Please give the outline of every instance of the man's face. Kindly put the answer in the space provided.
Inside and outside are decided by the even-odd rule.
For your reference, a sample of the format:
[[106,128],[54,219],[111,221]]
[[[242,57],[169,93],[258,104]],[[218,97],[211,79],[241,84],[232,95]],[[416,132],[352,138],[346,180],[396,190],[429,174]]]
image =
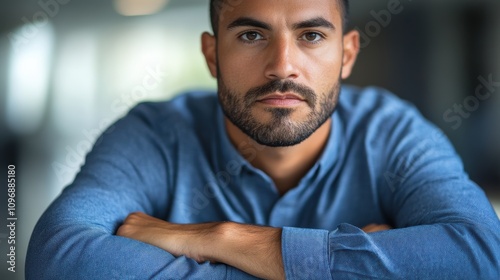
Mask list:
[[342,14],[335,0],[244,0],[229,9],[221,11],[217,41],[217,75],[220,101],[225,114],[230,121],[241,130],[260,144],[275,147],[291,146],[298,144],[307,138],[329,119],[335,108],[339,96],[343,57]]

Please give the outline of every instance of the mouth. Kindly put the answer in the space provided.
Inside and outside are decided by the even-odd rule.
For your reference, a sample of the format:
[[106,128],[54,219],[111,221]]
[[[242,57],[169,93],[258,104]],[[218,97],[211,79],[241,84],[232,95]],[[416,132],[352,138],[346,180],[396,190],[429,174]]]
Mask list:
[[257,102],[273,106],[279,106],[284,107],[298,105],[306,102],[307,101],[303,98],[295,94],[291,93],[286,93],[280,94],[274,93],[276,94],[271,94],[263,97],[257,100]]

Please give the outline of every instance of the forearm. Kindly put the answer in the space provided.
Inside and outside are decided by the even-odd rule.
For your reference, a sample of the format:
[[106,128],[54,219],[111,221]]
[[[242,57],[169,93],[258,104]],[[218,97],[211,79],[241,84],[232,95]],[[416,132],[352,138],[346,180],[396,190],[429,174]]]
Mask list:
[[223,263],[257,277],[269,279],[284,279],[281,251],[281,229],[240,224],[229,222],[219,222],[199,224],[176,224],[167,222],[142,213],[131,213],[117,231],[117,235],[141,241],[158,247],[177,257],[186,256],[200,263],[208,261],[215,263]]
[[[176,224],[167,222],[142,213],[131,213],[117,231],[118,235],[141,241],[158,247],[172,254],[177,257],[186,256],[201,263],[207,261],[225,264],[254,276],[267,279],[285,279],[285,274],[283,262],[282,241],[282,229],[278,228],[258,226],[228,222],[218,222],[199,224]],[[387,225],[370,225],[362,229],[368,232],[390,229]],[[318,255],[313,257],[323,258],[322,253],[328,251],[325,246]]]
[[207,251],[209,259],[230,265],[246,272],[260,278],[269,279],[284,279],[284,273],[281,248],[281,238],[282,228],[265,227],[232,223],[223,223],[219,225],[219,232],[214,240],[212,248]]
[[37,230],[31,242],[26,262],[26,279],[122,279],[126,277],[137,279],[151,279],[155,277],[162,279],[218,279],[224,279],[229,278],[229,271],[225,265],[216,265],[207,263],[199,264],[193,260],[185,258],[178,259],[167,252],[158,248],[144,243],[107,234],[97,229],[93,229],[88,226],[68,225],[61,225],[64,227],[56,228],[42,232]]

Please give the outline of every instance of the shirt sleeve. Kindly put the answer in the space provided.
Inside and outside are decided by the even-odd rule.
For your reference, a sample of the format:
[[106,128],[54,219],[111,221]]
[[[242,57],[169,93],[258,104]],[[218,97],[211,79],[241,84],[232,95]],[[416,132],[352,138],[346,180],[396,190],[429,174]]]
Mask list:
[[140,105],[124,118],[113,125],[98,139],[93,149],[86,158],[86,162],[72,184],[66,188],[41,217],[35,228],[30,241],[26,262],[26,279],[256,279],[235,268],[222,264],[198,263],[186,257],[176,257],[161,249],[148,244],[115,235],[117,228],[130,213],[140,211],[160,218],[167,213],[169,201],[168,186],[171,179],[169,168],[173,164],[165,154],[165,144],[175,145],[174,138],[168,133],[173,129],[152,129],[151,110],[145,105]]
[[[381,207],[388,217],[388,222],[396,229],[366,234],[359,228],[349,224],[341,224],[333,231],[310,229],[284,228],[282,235],[282,249],[284,265],[287,279],[500,279],[500,222],[482,190],[470,180],[464,171],[461,161],[446,138],[436,129],[416,115],[409,118],[396,118],[393,124],[386,120],[383,125],[377,127],[377,136],[382,144],[376,148],[386,155],[376,161],[385,163],[380,171],[377,187]],[[391,132],[387,137],[381,137],[384,129]]]

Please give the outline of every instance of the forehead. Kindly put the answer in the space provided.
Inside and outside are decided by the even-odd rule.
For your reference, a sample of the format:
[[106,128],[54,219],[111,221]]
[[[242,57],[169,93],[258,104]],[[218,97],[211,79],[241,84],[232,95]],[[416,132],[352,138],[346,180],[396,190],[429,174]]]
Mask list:
[[226,26],[236,19],[243,17],[248,17],[260,20],[270,24],[270,25],[281,24],[291,25],[296,22],[312,18],[322,17],[331,22],[336,26],[340,27],[342,20],[342,12],[337,0],[224,0],[219,8],[219,22],[222,28]]

